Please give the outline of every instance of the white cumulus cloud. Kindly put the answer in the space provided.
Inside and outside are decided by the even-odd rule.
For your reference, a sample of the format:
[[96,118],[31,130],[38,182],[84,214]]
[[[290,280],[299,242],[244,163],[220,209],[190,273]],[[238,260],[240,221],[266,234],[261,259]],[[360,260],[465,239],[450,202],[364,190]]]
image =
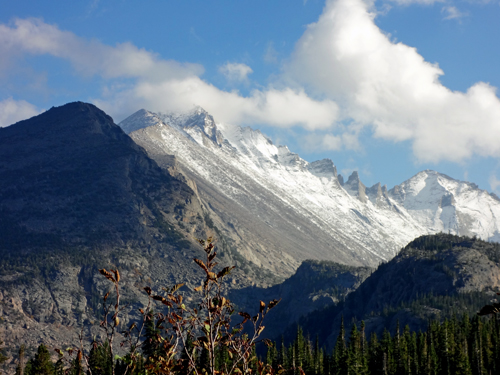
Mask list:
[[437,64],[428,63],[413,47],[393,41],[374,24],[375,13],[371,12],[368,4],[361,0],[331,0],[327,4],[322,15],[317,22],[310,25],[297,43],[294,51],[285,69],[287,79],[304,86],[308,91],[325,97],[339,104],[341,117],[349,121],[348,131],[355,135],[362,127],[369,127],[376,137],[396,142],[411,141],[415,156],[419,161],[436,162],[443,160],[458,162],[475,155],[500,157],[500,104],[495,88],[486,83],[476,83],[465,92],[451,91],[440,83],[439,78],[443,73]]
[[19,121],[27,119],[40,113],[40,111],[33,105],[23,100],[17,101],[11,98],[0,101],[0,127],[5,127],[13,124]]
[[9,56],[16,57],[22,53],[37,55],[47,54],[67,60],[71,63],[78,73],[89,76],[94,75],[99,75],[105,78],[117,78],[121,77],[151,79],[170,79],[187,77],[194,74],[199,76],[205,71],[200,64],[184,64],[171,60],[163,60],[153,53],[135,46],[129,43],[122,43],[115,46],[109,46],[94,40],[88,41],[69,32],[61,30],[57,27],[46,23],[39,19],[15,19],[12,27],[0,23],[0,50],[5,59]]
[[[0,73],[7,74],[13,63],[27,55],[51,55],[70,62],[78,75],[103,77],[102,95],[93,101],[119,121],[140,107],[156,111],[182,111],[199,104],[221,121],[242,124],[264,124],[283,128],[299,126],[312,132],[303,142],[317,142],[317,148],[326,150],[361,149],[358,134],[368,134],[393,142],[409,142],[417,160],[424,162],[454,161],[461,162],[474,155],[500,157],[500,103],[495,87],[483,82],[476,83],[464,92],[450,90],[438,80],[443,72],[437,64],[426,61],[414,47],[392,41],[374,22],[377,13],[372,0],[327,0],[323,13],[317,22],[309,25],[282,67],[283,74],[267,87],[252,90],[247,96],[235,91],[224,91],[203,79],[204,66],[164,59],[152,52],[126,42],[112,46],[94,40],[88,40],[37,19],[18,19],[8,25],[0,23]],[[219,69],[230,81],[244,83],[252,72],[250,66],[240,63],[227,63]],[[392,4],[433,3],[433,0],[394,0]],[[29,112],[29,104],[17,102],[20,112]],[[454,15],[453,10],[448,9],[446,15]],[[5,108],[1,118],[8,116]]]

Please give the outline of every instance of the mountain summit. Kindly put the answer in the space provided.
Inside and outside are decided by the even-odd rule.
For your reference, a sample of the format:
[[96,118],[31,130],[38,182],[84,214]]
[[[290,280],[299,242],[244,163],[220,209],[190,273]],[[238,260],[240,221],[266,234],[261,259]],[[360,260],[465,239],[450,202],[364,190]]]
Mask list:
[[160,218],[158,212],[173,212],[178,202],[191,202],[196,204],[192,190],[184,183],[164,171],[103,112],[91,104],[76,102],[53,108],[37,116],[0,130],[0,203],[2,227],[2,247],[21,246],[32,237],[56,236],[60,240],[74,245],[83,244],[139,245],[149,242],[152,237],[159,235],[151,224]]
[[500,201],[497,196],[480,189],[474,183],[459,181],[448,176],[431,170],[425,170],[399,185],[389,191],[390,197],[405,209],[419,224],[428,229],[428,233],[435,233],[442,232],[468,236],[476,236],[484,240],[500,242],[499,222],[500,214]]
[[323,259],[354,265],[374,266],[393,257],[400,248],[419,235],[447,231],[457,234],[476,235],[484,239],[494,240],[498,238],[500,223],[500,202],[489,194],[468,183],[453,180],[436,172],[425,171],[391,190],[379,184],[366,188],[355,171],[345,183],[332,161],[327,159],[309,163],[284,146],[276,146],[259,131],[217,122],[204,109],[198,108],[186,114],[157,114],[141,110],[118,124],[161,165],[167,155],[174,155],[176,168],[196,185],[198,195],[218,226],[248,260],[283,275],[289,275],[305,259]]

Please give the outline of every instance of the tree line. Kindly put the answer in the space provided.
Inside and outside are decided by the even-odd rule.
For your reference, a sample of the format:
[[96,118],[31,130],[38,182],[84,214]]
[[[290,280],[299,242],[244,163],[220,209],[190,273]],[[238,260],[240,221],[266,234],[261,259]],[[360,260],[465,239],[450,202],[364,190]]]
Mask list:
[[478,316],[470,318],[466,313],[460,318],[455,317],[442,321],[432,320],[425,331],[411,331],[408,325],[400,330],[399,323],[393,334],[386,329],[380,338],[373,332],[368,339],[365,334],[365,323],[353,323],[349,333],[345,329],[343,320],[333,351],[329,352],[318,346],[318,339],[311,341],[299,327],[294,341],[287,346],[283,341],[278,346],[274,345],[269,348],[266,355],[266,363],[272,366],[274,372],[284,371],[289,375],[420,375],[477,375],[500,374],[500,324],[497,319],[482,318]]
[[[348,334],[342,321],[339,334],[333,349],[329,352],[320,346],[317,338],[311,341],[299,326],[294,341],[286,345],[282,339],[279,343],[267,342],[267,351],[260,357],[256,355],[254,345],[246,373],[257,374],[311,375],[487,375],[500,373],[500,324],[498,320],[464,314],[461,318],[454,317],[440,322],[436,320],[430,321],[426,330],[417,332],[410,330],[409,325],[400,330],[399,324],[392,334],[386,328],[380,338],[375,332],[366,338],[364,322],[353,323]],[[109,343],[92,346],[88,359],[88,369],[84,364],[81,356],[68,361],[61,357],[55,363],[51,359],[51,353],[43,344],[39,346],[37,353],[23,365],[24,354],[21,353],[16,375],[79,375],[88,374],[111,375],[113,366],[116,375],[143,375],[163,372],[149,371],[145,365],[161,356],[162,347],[159,331],[150,319],[145,331],[145,338],[141,354],[135,357],[133,368],[130,359],[119,357],[109,358]],[[235,362],[227,346],[219,345],[214,352],[215,373],[222,374]],[[195,353],[195,361],[198,372],[202,374],[210,373],[210,354],[206,348]],[[192,341],[187,343],[177,356],[179,361],[188,361],[187,354],[193,347]],[[188,365],[175,371],[165,372],[186,375],[195,373]]]

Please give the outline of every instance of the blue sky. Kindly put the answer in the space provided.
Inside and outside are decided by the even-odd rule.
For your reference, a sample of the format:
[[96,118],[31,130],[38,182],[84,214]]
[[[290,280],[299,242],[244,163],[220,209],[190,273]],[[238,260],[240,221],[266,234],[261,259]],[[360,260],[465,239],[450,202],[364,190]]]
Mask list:
[[500,102],[496,88],[500,87],[500,1],[370,0],[291,1],[287,0],[176,1],[170,0],[127,1],[122,0],[65,2],[59,1],[0,1],[0,126],[6,126],[54,106],[77,100],[92,102],[110,114],[117,122],[141,108],[157,111],[185,110],[199,104],[221,121],[259,128],[277,143],[286,145],[308,161],[329,157],[345,177],[355,169],[368,187],[379,181],[390,188],[424,169],[433,169],[457,179],[475,182],[483,189],[500,193]]

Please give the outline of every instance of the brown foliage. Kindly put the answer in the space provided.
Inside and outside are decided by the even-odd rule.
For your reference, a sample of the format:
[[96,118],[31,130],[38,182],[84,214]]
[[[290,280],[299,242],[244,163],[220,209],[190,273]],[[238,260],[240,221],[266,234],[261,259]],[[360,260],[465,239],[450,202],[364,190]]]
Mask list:
[[[145,363],[145,367],[149,374],[174,374],[179,373],[201,375],[207,372],[211,375],[222,374],[251,373],[250,362],[257,360],[252,354],[255,345],[264,329],[263,321],[265,316],[279,301],[274,300],[267,304],[260,300],[259,313],[252,317],[246,312],[237,312],[244,319],[238,324],[231,323],[231,317],[235,311],[232,303],[222,294],[221,281],[234,267],[225,267],[219,272],[215,272],[216,258],[215,247],[211,238],[199,241],[205,252],[207,258],[203,261],[194,257],[194,261],[205,273],[205,277],[201,285],[193,289],[199,296],[199,302],[195,307],[185,306],[183,295],[179,292],[185,283],[177,284],[170,288],[163,288],[164,293],[154,294],[152,288],[147,285],[144,289],[148,297],[147,307],[138,309],[142,319],[141,324],[133,323],[122,332],[125,340],[119,345],[128,347],[128,353],[123,359],[127,365],[126,373],[132,373],[141,357],[139,350],[147,342],[144,333],[146,324],[153,322],[155,329],[159,331],[154,339],[158,344],[158,351],[148,357]],[[120,325],[120,314],[123,308],[120,304],[120,275],[118,270],[107,270],[103,268],[98,271],[114,285],[115,298],[114,302],[107,302],[110,292],[106,293],[103,298],[103,308],[104,316],[100,326],[106,333],[110,358],[114,358],[113,345],[117,330]],[[216,352],[225,347],[231,360],[220,368],[216,369]],[[90,373],[89,356],[85,354],[81,345],[80,349],[68,348],[69,355],[76,351],[79,360],[84,360]],[[203,350],[208,352],[208,368],[200,369],[197,360]],[[257,361],[256,369],[259,374],[272,374],[272,368]],[[162,303],[157,309],[158,313],[151,314],[154,303]],[[94,347],[105,343],[93,342]],[[250,325],[246,332],[244,328],[246,324]],[[61,356],[63,351],[57,350]],[[112,369],[114,375],[114,363]]]

